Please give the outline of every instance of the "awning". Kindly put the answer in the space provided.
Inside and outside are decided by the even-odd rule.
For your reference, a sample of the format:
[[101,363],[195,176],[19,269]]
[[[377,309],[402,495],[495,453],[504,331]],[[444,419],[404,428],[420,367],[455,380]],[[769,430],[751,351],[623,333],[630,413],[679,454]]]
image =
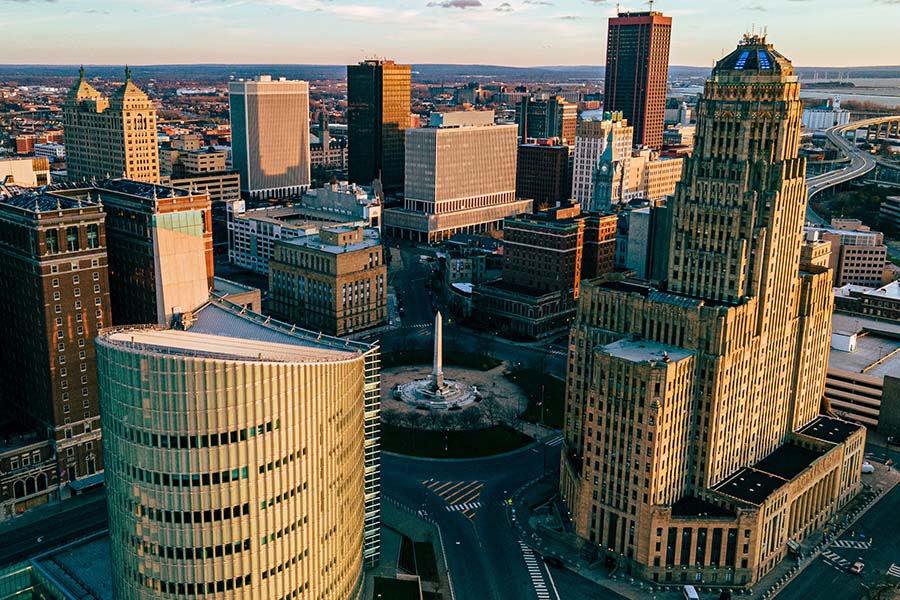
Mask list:
[[69,482],[69,486],[75,491],[79,491],[102,484],[104,481],[104,473],[100,472],[92,475]]

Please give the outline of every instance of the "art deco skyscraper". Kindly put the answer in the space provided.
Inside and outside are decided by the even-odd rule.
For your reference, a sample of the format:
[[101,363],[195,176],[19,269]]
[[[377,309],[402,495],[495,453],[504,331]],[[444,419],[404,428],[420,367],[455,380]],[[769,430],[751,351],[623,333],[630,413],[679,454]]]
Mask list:
[[411,67],[407,65],[398,65],[389,60],[365,60],[356,65],[347,66],[348,99],[349,181],[362,185],[371,185],[374,179],[380,178],[383,188],[389,191],[402,190],[404,184],[405,130],[409,127],[411,106]]
[[70,91],[64,104],[64,130],[67,158],[67,177],[70,182],[114,177],[154,183],[159,182],[159,165],[155,107],[147,95],[132,82],[130,70],[126,68],[124,85],[108,99],[86,82],[82,67],[77,84]]
[[240,172],[242,193],[254,199],[278,198],[302,194],[310,185],[309,100],[309,85],[306,81],[274,80],[269,75],[262,75],[250,80],[242,80],[229,83],[229,102],[232,133],[232,152],[234,169]]
[[672,19],[659,12],[624,12],[609,20],[606,69],[605,74],[604,107],[605,111],[621,111],[624,117],[634,129],[634,144],[658,148],[662,146],[667,85],[669,53]]
[[858,491],[865,432],[860,426],[819,414],[830,341],[831,275],[827,267],[800,266],[806,191],[804,159],[798,157],[802,109],[798,79],[791,64],[761,37],[746,36],[736,50],[716,64],[699,103],[697,144],[669,207],[672,218],[667,280],[657,288],[611,276],[583,284],[578,314],[570,338],[570,361],[561,492],[572,511],[577,532],[597,549],[619,559],[626,570],[654,581],[701,583],[705,585],[751,585],[783,559],[789,545],[795,549]]
[[98,374],[102,399],[111,551],[116,599],[121,600],[197,597],[230,599],[355,598],[361,588],[364,562],[378,560],[378,408],[380,403],[378,347],[294,329],[216,297],[196,310],[185,312],[177,327],[164,329],[142,327],[106,329],[97,338]]

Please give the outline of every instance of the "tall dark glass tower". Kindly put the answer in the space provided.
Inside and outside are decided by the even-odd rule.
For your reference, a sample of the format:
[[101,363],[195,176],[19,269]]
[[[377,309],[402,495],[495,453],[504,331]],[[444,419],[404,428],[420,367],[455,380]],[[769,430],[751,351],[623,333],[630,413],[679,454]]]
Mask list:
[[384,189],[391,191],[402,190],[404,178],[404,136],[410,120],[411,100],[411,70],[409,65],[398,65],[389,60],[366,60],[356,65],[349,65],[347,69],[348,93],[349,181],[362,185],[370,185],[374,179],[380,178]]
[[672,19],[659,12],[624,12],[609,20],[604,106],[605,111],[620,111],[634,128],[634,143],[657,148],[661,147],[663,134],[667,78]]

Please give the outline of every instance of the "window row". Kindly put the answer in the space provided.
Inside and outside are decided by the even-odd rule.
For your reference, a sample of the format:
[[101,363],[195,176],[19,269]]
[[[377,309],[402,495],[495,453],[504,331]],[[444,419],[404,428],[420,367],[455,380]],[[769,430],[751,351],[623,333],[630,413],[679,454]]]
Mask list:
[[215,447],[246,441],[251,438],[280,429],[280,418],[276,420],[242,429],[225,432],[199,435],[171,435],[159,434],[135,428],[126,427],[120,423],[114,427],[118,435],[129,442],[155,448],[188,449]]
[[135,504],[134,509],[135,514],[161,523],[188,524],[212,523],[250,515],[250,506],[248,502],[237,506],[217,509],[190,511],[173,511],[154,508],[139,504]]

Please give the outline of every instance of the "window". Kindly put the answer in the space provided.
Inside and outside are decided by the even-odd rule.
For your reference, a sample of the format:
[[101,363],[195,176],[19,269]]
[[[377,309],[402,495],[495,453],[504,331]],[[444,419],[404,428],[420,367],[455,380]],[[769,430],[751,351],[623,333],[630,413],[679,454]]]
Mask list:
[[75,297],[80,297],[80,288],[74,288],[73,292]]
[[67,375],[67,368],[64,367],[60,369],[60,376],[62,377],[66,377]]
[[[46,253],[54,254],[59,252],[59,246],[58,231],[54,229],[50,229],[45,234]],[[59,271],[57,266],[51,266],[51,272],[55,273]]]
[[75,226],[69,226],[66,231],[66,236],[67,250],[71,252],[79,250],[78,232],[78,228]]
[[23,467],[30,466],[31,462],[30,461],[30,457],[26,456],[23,456],[21,460],[22,460],[22,463]]
[[[80,300],[75,302],[75,308],[76,310],[80,310],[82,307],[81,301]],[[77,289],[76,290],[77,292]]]
[[53,294],[53,299],[56,301],[60,301],[61,296],[59,291],[54,291]]
[[59,280],[58,278],[54,278],[53,280],[52,278],[52,286],[55,287],[59,287]]
[[96,294],[100,293],[100,288],[99,284],[95,284],[93,287],[93,292]]
[[72,282],[76,285],[80,283],[80,280],[79,275],[75,274],[77,275],[73,275]]
[[[98,281],[99,279],[99,274],[98,272],[94,272],[92,275],[92,279],[95,281]],[[94,262],[93,260],[92,263]],[[91,265],[94,266],[96,265]]]
[[58,265],[51,265],[51,273],[53,273],[55,274],[59,272],[59,268]]
[[91,249],[98,248],[99,246],[99,228],[97,224],[89,224],[87,227],[87,247]]

